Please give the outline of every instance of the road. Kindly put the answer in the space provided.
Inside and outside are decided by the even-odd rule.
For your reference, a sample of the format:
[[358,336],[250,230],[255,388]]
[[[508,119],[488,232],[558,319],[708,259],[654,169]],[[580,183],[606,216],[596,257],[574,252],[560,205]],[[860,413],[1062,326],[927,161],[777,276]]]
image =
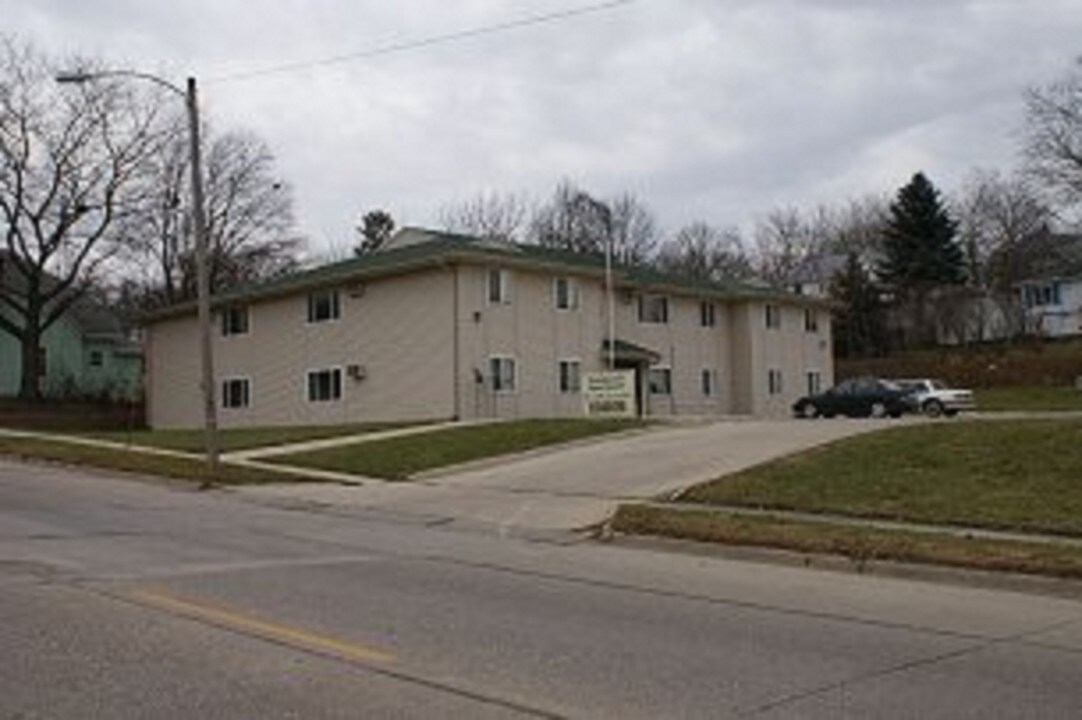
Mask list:
[[1082,603],[1066,599],[812,570],[588,543],[539,542],[435,525],[393,514],[284,509],[226,492],[203,493],[105,474],[0,461],[0,718],[642,717],[889,718],[1079,717],[1082,712]]

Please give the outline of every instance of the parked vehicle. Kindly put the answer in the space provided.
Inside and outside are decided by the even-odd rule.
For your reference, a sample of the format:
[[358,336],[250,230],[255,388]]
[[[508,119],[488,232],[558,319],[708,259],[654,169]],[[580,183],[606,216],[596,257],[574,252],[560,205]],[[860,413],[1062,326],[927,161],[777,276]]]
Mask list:
[[793,406],[793,412],[797,417],[812,418],[820,416],[829,418],[839,414],[849,417],[900,417],[903,413],[914,411],[916,407],[912,396],[893,382],[867,377],[846,380],[825,392],[800,398]]
[[973,394],[969,389],[952,389],[945,383],[939,380],[924,378],[922,379],[902,379],[892,381],[911,395],[917,408],[926,415],[933,417],[938,417],[942,415],[952,416],[961,411],[968,411],[977,409]]

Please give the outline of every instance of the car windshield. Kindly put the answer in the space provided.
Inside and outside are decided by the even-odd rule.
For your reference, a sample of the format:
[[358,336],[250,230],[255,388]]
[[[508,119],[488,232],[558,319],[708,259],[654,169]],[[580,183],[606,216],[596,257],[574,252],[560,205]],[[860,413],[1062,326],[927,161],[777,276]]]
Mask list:
[[928,383],[933,390],[944,390],[948,389],[947,384],[940,380],[933,379],[928,381]]

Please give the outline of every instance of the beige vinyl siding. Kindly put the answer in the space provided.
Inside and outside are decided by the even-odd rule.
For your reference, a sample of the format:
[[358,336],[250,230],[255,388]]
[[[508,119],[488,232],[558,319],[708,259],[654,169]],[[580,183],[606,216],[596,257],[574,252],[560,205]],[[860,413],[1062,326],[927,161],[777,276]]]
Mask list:
[[[383,279],[340,289],[340,318],[329,322],[307,323],[307,293],[251,304],[251,331],[245,336],[215,337],[215,373],[218,378],[240,376],[251,378],[252,394],[249,407],[221,415],[222,426],[283,425],[450,418],[454,411],[451,379],[453,370],[451,310],[452,276],[448,269]],[[192,316],[158,322],[150,328],[152,339],[149,357],[152,399],[149,419],[153,427],[191,427],[201,423],[196,319]],[[307,396],[307,372],[332,367],[343,368],[342,398],[332,402],[309,402]],[[363,380],[350,378],[345,369],[354,364],[364,367]]]

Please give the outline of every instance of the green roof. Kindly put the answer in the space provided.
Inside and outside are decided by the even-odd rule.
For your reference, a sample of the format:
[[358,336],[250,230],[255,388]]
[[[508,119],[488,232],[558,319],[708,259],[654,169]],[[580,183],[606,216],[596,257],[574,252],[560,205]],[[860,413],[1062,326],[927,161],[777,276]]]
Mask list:
[[[422,234],[430,239],[396,247],[392,238],[390,247],[353,258],[218,293],[213,298],[214,305],[248,302],[325,287],[458,264],[492,264],[603,277],[605,269],[604,254],[576,252],[564,249],[513,243],[439,231],[405,229],[401,231]],[[720,283],[699,281],[661,272],[648,267],[613,263],[614,283],[619,288],[631,287],[640,289],[726,298],[786,299],[807,304],[820,304],[813,300],[774,288],[733,281]],[[193,301],[157,310],[148,316],[152,320],[195,312],[197,306]]]

